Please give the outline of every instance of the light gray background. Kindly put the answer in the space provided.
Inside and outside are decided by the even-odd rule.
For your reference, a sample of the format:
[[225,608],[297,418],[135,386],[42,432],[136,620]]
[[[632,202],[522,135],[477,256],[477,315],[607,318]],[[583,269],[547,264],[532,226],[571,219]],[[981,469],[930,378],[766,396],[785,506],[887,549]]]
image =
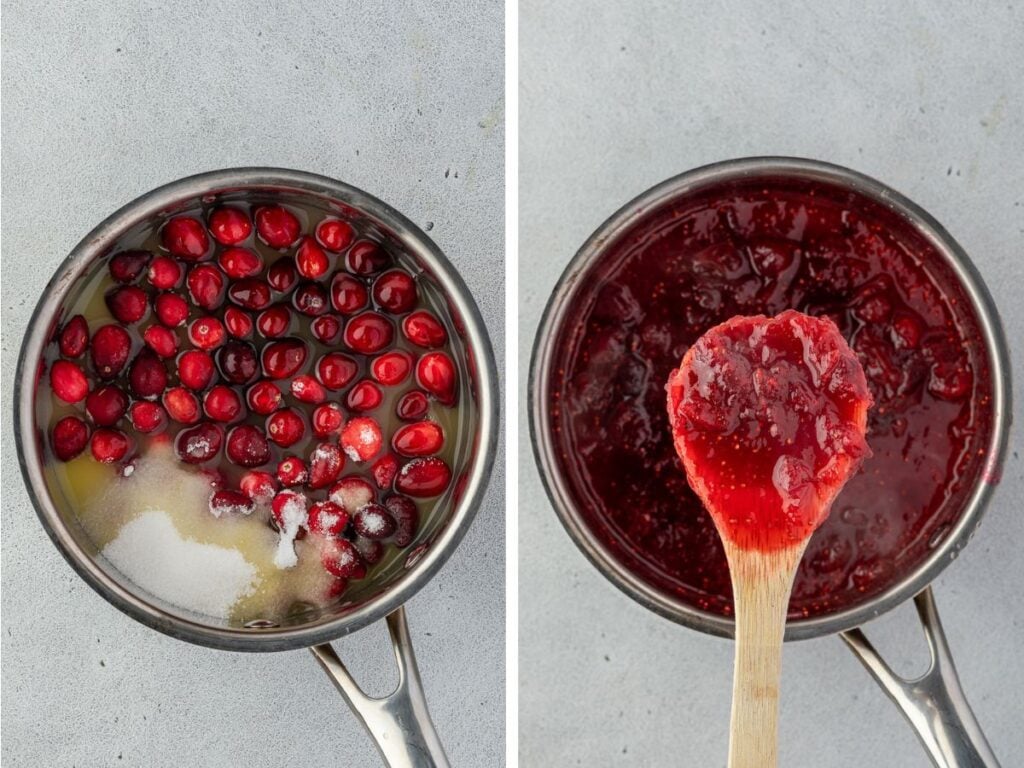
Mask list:
[[[562,268],[582,242],[608,215],[641,191],[676,173],[708,162],[750,154],[792,154],[829,160],[869,173],[908,195],[942,221],[976,261],[1000,308],[1016,364],[1024,363],[1024,258],[1024,90],[1024,7],[1013,3],[930,2],[780,3],[773,0],[710,3],[549,2],[526,0],[521,5],[520,47],[520,391],[526,392],[526,365],[540,313]],[[520,750],[522,765],[711,766],[725,763],[733,645],[660,620],[620,593],[583,559],[561,528],[542,490],[529,450],[525,409],[521,417]],[[936,583],[937,598],[964,687],[1004,766],[1019,765],[1024,749],[1024,667],[1020,655],[1024,616],[1021,598],[1024,474],[1018,428],[999,491],[977,538]],[[930,764],[907,725],[838,639],[826,638],[785,648],[780,765],[914,768]],[[902,670],[922,669],[924,646],[910,606],[870,625],[869,633]]]
[[[114,209],[157,185],[200,171],[239,165],[275,165],[318,172],[353,183],[390,203],[426,229],[465,277],[482,310],[500,363],[503,359],[503,7],[497,2],[340,3],[308,2],[43,3],[4,2],[3,332],[3,760],[5,766],[373,766],[381,764],[368,738],[307,651],[247,656],[194,647],[151,632],[116,611],[81,582],[46,539],[25,494],[12,444],[11,384],[21,337],[40,290],[72,246]],[[499,455],[486,503],[453,559],[408,605],[409,620],[435,724],[455,766],[486,766],[504,763],[504,573],[503,458]],[[335,644],[340,654],[375,693],[384,694],[395,675],[384,628],[373,626]]]

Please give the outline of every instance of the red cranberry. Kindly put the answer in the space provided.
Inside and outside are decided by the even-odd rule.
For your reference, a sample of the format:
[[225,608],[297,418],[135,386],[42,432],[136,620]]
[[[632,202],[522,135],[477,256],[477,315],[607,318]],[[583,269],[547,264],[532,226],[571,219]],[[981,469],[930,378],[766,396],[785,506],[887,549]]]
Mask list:
[[223,439],[223,430],[220,426],[207,422],[202,422],[194,426],[183,430],[176,437],[175,445],[178,456],[183,462],[191,464],[198,464],[206,462],[214,458],[220,450]]
[[200,391],[206,388],[211,382],[215,372],[215,368],[213,360],[207,352],[200,350],[189,350],[180,355],[177,362],[179,380],[184,386],[196,391]]
[[352,245],[346,257],[346,264],[350,272],[360,275],[369,275],[379,271],[387,266],[389,259],[379,244],[368,240],[360,240]]
[[148,271],[147,278],[151,285],[160,290],[166,290],[176,287],[180,282],[183,271],[181,266],[176,259],[166,256],[158,256],[151,263]]
[[375,500],[375,491],[368,481],[360,477],[354,476],[348,476],[337,482],[329,491],[329,499],[343,508],[351,515],[367,504]]
[[309,479],[309,473],[306,464],[301,458],[290,456],[285,458],[277,465],[276,476],[278,480],[283,486],[290,487],[307,483]]
[[383,400],[383,393],[379,386],[368,380],[362,380],[355,385],[349,392],[346,397],[346,404],[352,411],[363,412],[371,411],[379,407]]
[[396,482],[396,489],[409,496],[416,497],[431,497],[439,495],[448,485],[451,479],[451,472],[448,466],[442,459],[435,457],[418,458],[405,465],[399,473]]
[[381,274],[374,283],[373,288],[374,299],[381,308],[395,314],[405,313],[412,309],[417,299],[417,292],[414,279],[405,271],[398,269],[393,269]]
[[934,397],[945,400],[952,401],[962,400],[969,395],[973,384],[973,374],[969,366],[963,361],[941,361],[934,364],[931,369],[928,384],[928,390]]
[[152,400],[161,395],[167,387],[168,377],[164,363],[154,354],[144,350],[133,362],[130,367],[128,376],[129,386],[133,395],[138,399]]
[[341,252],[352,242],[354,231],[351,225],[338,219],[328,218],[318,224],[315,231],[317,241],[326,249],[333,252]]
[[115,425],[127,411],[129,403],[129,398],[123,390],[114,385],[106,385],[93,390],[86,399],[86,410],[96,425],[104,427]]
[[350,578],[359,579],[366,575],[366,567],[354,545],[346,539],[340,538],[330,538],[326,540],[331,543],[322,550],[321,561],[326,570],[333,575],[342,578]]
[[310,532],[325,536],[341,536],[349,520],[349,515],[343,508],[331,501],[322,501],[314,504],[309,511],[307,525]]
[[324,403],[314,409],[311,416],[311,422],[313,433],[318,437],[324,438],[336,433],[340,432],[344,419],[342,411],[336,403]]
[[427,456],[437,453],[443,445],[444,439],[441,427],[432,421],[420,421],[400,428],[394,435],[392,442],[393,449],[402,456],[411,457]]
[[228,423],[236,419],[242,413],[242,404],[237,393],[229,387],[222,385],[217,385],[210,389],[206,394],[203,401],[204,410],[207,416],[215,421]]
[[246,278],[232,284],[228,290],[228,297],[231,302],[246,309],[258,311],[268,307],[273,299],[270,284],[254,278]]
[[324,488],[335,482],[343,469],[345,462],[345,457],[337,445],[327,442],[321,442],[313,450],[310,456],[309,488],[314,489]]
[[442,403],[446,405],[453,405],[456,400],[457,375],[454,364],[449,356],[443,352],[432,352],[421,357],[417,365],[416,374],[418,382],[422,388],[432,394]]
[[298,400],[305,403],[316,404],[322,403],[326,398],[326,392],[323,386],[311,376],[305,375],[295,376],[290,385],[292,395]]
[[270,266],[267,276],[267,281],[274,290],[284,293],[291,291],[293,287],[297,284],[299,276],[293,262],[286,259],[281,259]]
[[305,283],[296,290],[292,297],[293,305],[299,312],[307,316],[316,316],[326,313],[330,307],[327,291],[323,286],[317,283]]
[[319,359],[316,365],[316,375],[320,382],[329,389],[336,390],[344,387],[358,375],[358,365],[354,359],[342,353],[332,352],[326,354]]
[[115,254],[109,261],[108,268],[112,278],[117,282],[123,284],[134,283],[142,273],[153,256],[150,252],[142,250],[131,250]]
[[287,528],[296,522],[300,524],[307,519],[307,512],[308,500],[303,494],[288,490],[283,490],[274,496],[272,503],[272,518],[279,528]]
[[164,227],[161,233],[162,244],[170,253],[187,261],[199,261],[205,256],[209,248],[209,239],[203,226],[197,219],[186,216],[176,216],[169,220]]
[[351,319],[344,330],[344,342],[352,349],[363,354],[371,355],[383,349],[392,343],[394,334],[394,329],[390,321],[382,315],[371,310],[360,314]]
[[212,494],[209,503],[209,510],[215,517],[251,514],[255,508],[253,501],[246,495],[238,491],[228,490],[219,490]]
[[443,346],[448,341],[448,335],[443,326],[431,313],[421,310],[411,314],[404,319],[402,325],[403,334],[411,343],[424,348],[437,348]]
[[374,457],[380,450],[382,443],[382,436],[380,427],[375,419],[368,417],[356,417],[349,421],[342,430],[341,437],[341,444],[346,455],[354,461],[366,461]]
[[350,275],[340,272],[335,274],[331,284],[331,303],[335,310],[343,314],[353,314],[364,308],[368,302],[368,293],[363,283]]
[[252,382],[258,375],[258,363],[256,350],[251,343],[232,339],[217,351],[217,363],[222,376],[230,383],[242,385]]
[[146,434],[154,432],[166,424],[166,414],[164,410],[159,404],[145,401],[137,401],[129,407],[129,418],[136,431]]
[[327,273],[330,267],[328,258],[324,250],[313,238],[306,236],[301,241],[295,255],[296,267],[299,274],[308,279],[316,279]]
[[270,440],[282,447],[288,447],[296,443],[303,437],[305,430],[305,425],[301,416],[293,409],[282,409],[272,414],[267,421],[267,434]]
[[398,417],[404,421],[419,421],[427,415],[429,408],[429,402],[425,393],[419,390],[413,390],[402,396],[398,402],[396,408],[396,413]]
[[188,333],[190,341],[197,347],[204,350],[212,350],[223,344],[227,335],[226,330],[222,322],[215,317],[206,316],[195,319],[189,326]]
[[145,330],[143,334],[143,340],[147,347],[160,357],[165,359],[172,357],[177,353],[178,347],[178,337],[174,332],[161,325],[152,325]]
[[[264,504],[270,502],[275,496],[278,486],[276,479],[272,474],[262,471],[254,470],[246,473],[240,480],[240,490],[249,498],[257,504]],[[230,435],[228,450],[230,451]]]
[[384,552],[384,545],[379,541],[365,538],[361,536],[357,536],[357,538],[353,540],[353,544],[365,562],[369,565],[375,564],[383,558]]
[[296,216],[282,206],[273,205],[260,207],[256,210],[255,217],[256,230],[261,240],[272,248],[283,249],[292,245],[298,237],[300,232],[300,223]]
[[920,345],[921,335],[921,325],[915,318],[908,315],[898,315],[893,321],[891,327],[890,336],[894,346],[898,349],[916,349]]
[[278,304],[268,308],[259,314],[256,321],[256,327],[260,334],[266,338],[278,338],[285,335],[291,327],[291,312],[288,307],[282,304]]
[[405,380],[412,368],[412,359],[408,353],[401,351],[392,351],[384,354],[374,359],[371,364],[371,373],[376,380],[386,386],[395,386]]
[[84,421],[75,416],[66,416],[58,421],[53,428],[51,438],[52,446],[55,454],[60,461],[67,462],[81,454],[89,441],[89,427]]
[[144,317],[148,308],[148,296],[144,290],[134,286],[121,286],[107,293],[105,297],[106,303],[112,315],[121,323],[125,325],[134,324]]
[[234,338],[243,339],[248,338],[252,333],[254,325],[252,318],[248,313],[236,307],[232,306],[225,309],[224,318],[224,324],[228,333]]
[[356,532],[361,536],[373,540],[379,540],[386,539],[395,533],[397,526],[396,522],[384,506],[372,503],[363,507],[355,513],[353,521]]
[[232,429],[227,435],[226,452],[228,459],[239,466],[254,467],[263,465],[271,460],[271,450],[267,438],[259,428],[253,425],[243,424]]
[[341,321],[335,315],[323,315],[316,318],[310,324],[311,332],[315,338],[323,344],[332,345],[336,343],[339,339],[342,327]]
[[186,322],[189,312],[188,304],[184,298],[172,293],[161,293],[154,300],[154,311],[159,321],[164,325],[170,328],[181,326]]
[[194,267],[188,274],[187,283],[189,293],[196,305],[208,311],[216,310],[222,303],[225,280],[224,274],[216,267],[210,264],[205,264]]
[[104,379],[111,379],[116,377],[124,367],[127,362],[131,349],[131,338],[125,329],[115,324],[110,324],[101,327],[94,333],[91,345],[91,355],[93,364],[98,376]]
[[96,429],[92,436],[90,446],[92,454],[95,460],[102,463],[113,463],[121,460],[127,454],[130,444],[127,436],[119,430],[106,428]]
[[248,248],[238,247],[232,247],[224,250],[218,257],[218,262],[222,270],[230,277],[237,280],[254,277],[260,274],[263,268],[263,261],[261,256]]
[[182,424],[194,424],[199,421],[201,413],[199,401],[193,393],[183,387],[175,387],[166,391],[162,399],[163,405],[170,418]]
[[407,497],[399,495],[393,495],[384,500],[384,504],[395,520],[397,524],[393,542],[398,548],[404,548],[412,542],[418,527],[418,510],[414,502]]
[[261,354],[262,366],[265,375],[273,379],[282,379],[291,377],[301,369],[307,358],[307,346],[302,340],[293,338],[272,342],[264,347]]
[[50,381],[52,390],[57,397],[67,403],[76,403],[82,401],[89,393],[88,379],[82,369],[75,363],[64,360],[58,360],[53,363],[50,372]]
[[82,315],[76,315],[67,322],[62,329],[59,336],[59,346],[62,356],[69,358],[78,358],[84,353],[88,346],[89,340],[88,324]]
[[252,411],[261,415],[267,415],[274,412],[280,405],[283,399],[282,391],[274,384],[268,381],[261,381],[252,385],[247,392],[247,403]]
[[390,454],[386,454],[377,460],[371,468],[371,472],[378,487],[383,490],[390,487],[398,471],[399,466],[396,458]]
[[222,245],[233,246],[247,239],[253,229],[246,212],[234,207],[224,206],[218,208],[211,213],[209,219],[209,229],[215,240]]

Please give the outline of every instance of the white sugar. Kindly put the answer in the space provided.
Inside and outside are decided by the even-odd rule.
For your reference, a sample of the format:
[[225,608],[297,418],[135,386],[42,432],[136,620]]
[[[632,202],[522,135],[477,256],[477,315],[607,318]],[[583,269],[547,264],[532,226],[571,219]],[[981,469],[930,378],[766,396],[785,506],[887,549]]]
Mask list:
[[284,505],[281,513],[282,523],[279,544],[274,556],[274,565],[280,569],[292,568],[297,564],[298,560],[294,545],[295,539],[301,526],[306,526],[308,519],[305,498],[296,495],[288,500]]

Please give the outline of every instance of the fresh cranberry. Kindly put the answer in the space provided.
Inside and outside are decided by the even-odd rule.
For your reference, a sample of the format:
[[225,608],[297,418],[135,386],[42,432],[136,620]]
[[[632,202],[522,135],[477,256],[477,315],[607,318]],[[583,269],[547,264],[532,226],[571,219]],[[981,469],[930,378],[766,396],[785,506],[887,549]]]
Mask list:
[[189,327],[188,332],[190,341],[197,347],[204,350],[212,350],[222,345],[227,337],[226,329],[221,321],[215,317],[205,316],[193,320]]
[[296,443],[303,437],[305,430],[305,424],[298,412],[293,409],[282,409],[272,414],[267,421],[267,434],[270,440],[282,447],[288,447]]
[[323,315],[314,319],[311,323],[310,327],[312,335],[319,341],[324,344],[331,345],[335,344],[339,339],[342,327],[341,321],[335,315]]
[[101,428],[93,432],[90,444],[91,451],[95,460],[102,463],[112,463],[122,460],[127,453],[130,446],[129,438],[120,430],[105,428]]
[[454,364],[449,356],[443,352],[432,352],[422,356],[417,365],[416,374],[419,385],[433,395],[442,403],[449,406],[454,404],[456,399],[457,376]]
[[131,349],[131,338],[125,329],[115,324],[110,324],[101,327],[94,333],[91,344],[91,354],[93,365],[99,377],[105,379],[115,378],[121,371],[127,362]]
[[311,416],[311,424],[314,435],[323,438],[331,435],[340,432],[344,419],[342,411],[336,403],[323,403],[314,409]]
[[280,461],[277,467],[276,476],[279,482],[284,486],[291,487],[307,483],[309,479],[309,473],[306,464],[302,459],[293,456],[289,456]]
[[199,464],[209,461],[215,457],[220,450],[223,439],[223,429],[218,425],[207,422],[202,422],[181,431],[176,438],[175,445],[179,458],[186,463],[193,464]]
[[448,336],[444,327],[431,313],[421,310],[411,314],[404,319],[402,325],[403,334],[412,343],[420,347],[431,349],[443,346],[448,341]]
[[59,337],[59,346],[62,356],[69,358],[78,358],[84,353],[88,346],[89,340],[88,323],[82,315],[75,315],[62,328]]
[[225,284],[225,276],[218,268],[210,264],[202,264],[191,269],[187,277],[187,287],[194,303],[203,309],[210,311],[218,308],[222,303]]
[[335,274],[331,284],[331,303],[335,310],[343,314],[353,314],[364,308],[368,302],[368,293],[363,283],[350,275],[340,272]]
[[289,490],[282,490],[273,497],[271,508],[273,519],[279,528],[286,528],[297,522],[301,524],[307,517],[308,500],[303,494]]
[[282,391],[274,384],[268,381],[261,381],[252,385],[247,392],[247,403],[252,411],[261,415],[267,415],[274,412],[280,405],[283,399]]
[[355,530],[361,536],[373,540],[379,540],[386,539],[395,533],[397,526],[396,522],[385,507],[376,503],[366,505],[356,512],[353,519]]
[[263,268],[263,262],[262,257],[251,249],[240,247],[232,247],[226,249],[219,255],[218,262],[222,270],[231,278],[237,280],[254,277],[260,274]]
[[348,393],[346,397],[346,405],[353,411],[362,412],[373,411],[383,402],[383,393],[378,385],[368,380],[361,380]]
[[270,266],[267,276],[267,280],[271,287],[278,292],[285,293],[289,292],[297,283],[299,278],[298,273],[292,261],[285,259],[281,259]]
[[293,306],[301,313],[307,316],[317,316],[326,313],[330,307],[327,291],[323,286],[317,283],[305,283],[297,288],[292,298]]
[[206,388],[211,382],[215,372],[215,368],[213,360],[207,352],[200,350],[188,350],[180,355],[177,361],[178,376],[181,383],[190,389],[196,391],[200,391]]
[[123,284],[130,284],[135,282],[143,272],[153,255],[149,252],[142,250],[131,250],[115,254],[108,263],[108,268],[112,278],[117,282]]
[[367,565],[372,565],[377,563],[383,558],[384,552],[384,545],[379,541],[358,536],[353,540],[353,544]]
[[318,224],[315,231],[317,241],[326,249],[336,253],[345,249],[352,242],[354,231],[351,225],[338,219],[328,218]]
[[51,436],[51,441],[54,452],[58,459],[65,462],[69,461],[82,453],[89,441],[89,426],[81,419],[75,416],[65,416],[54,425]]
[[266,338],[278,338],[285,335],[291,327],[291,311],[286,305],[278,304],[266,309],[257,316],[256,327],[260,334]]
[[258,363],[256,349],[251,343],[238,340],[231,340],[217,351],[217,364],[222,376],[230,383],[242,385],[252,382],[258,375]]
[[412,542],[418,527],[418,510],[415,503],[408,497],[395,494],[384,500],[384,505],[395,520],[396,526],[393,542],[398,548],[404,548]]
[[352,245],[346,256],[346,264],[350,272],[360,275],[369,275],[379,271],[387,266],[389,259],[378,243],[368,240],[360,240]]
[[313,450],[310,455],[309,488],[314,489],[323,488],[335,482],[340,474],[345,464],[345,457],[337,445],[329,442],[321,442]]
[[103,427],[115,425],[127,411],[129,403],[128,395],[120,388],[115,385],[105,385],[92,391],[86,399],[86,410],[96,425]]
[[217,490],[211,495],[209,503],[209,511],[218,518],[224,515],[248,515],[254,511],[255,505],[249,497],[240,491],[226,490]]
[[146,434],[154,432],[166,424],[166,413],[160,404],[144,401],[136,401],[130,406],[128,414],[131,422],[136,431]]
[[291,377],[301,369],[307,359],[307,346],[301,339],[289,338],[267,344],[262,350],[261,357],[263,371],[266,376],[273,379],[282,379]]
[[183,424],[194,424],[199,421],[201,413],[199,401],[193,393],[183,387],[176,387],[168,390],[164,394],[162,401],[164,408],[171,419]]
[[89,393],[89,383],[84,371],[75,363],[64,360],[58,360],[53,363],[50,372],[50,381],[52,390],[57,397],[67,403],[76,403],[82,401]]
[[187,301],[179,295],[171,293],[163,293],[156,296],[154,300],[154,311],[159,321],[165,326],[171,328],[183,325],[188,318],[189,310]]
[[305,403],[316,404],[322,403],[326,398],[326,392],[323,386],[314,378],[308,375],[301,375],[295,377],[292,381],[290,387],[292,395],[298,400]]
[[144,290],[134,286],[120,286],[107,293],[105,297],[106,303],[111,313],[121,324],[128,325],[136,323],[144,317],[148,308],[148,296]]
[[348,347],[360,353],[370,355],[380,351],[392,343],[394,334],[393,324],[387,318],[380,314],[372,311],[367,311],[356,316],[350,320],[344,331],[344,341]]
[[374,500],[376,494],[373,487],[365,478],[354,476],[348,476],[340,480],[332,486],[329,492],[329,497],[331,501],[337,504],[347,511],[349,515],[354,515],[356,511]]
[[316,279],[327,273],[330,267],[329,260],[324,250],[313,238],[307,236],[302,238],[295,256],[296,267],[299,274],[308,279]]
[[396,413],[399,418],[404,421],[419,421],[427,415],[429,408],[429,402],[426,394],[419,390],[412,390],[401,397],[398,402],[396,408]]
[[226,452],[228,459],[239,466],[248,467],[262,466],[271,460],[271,450],[267,439],[262,430],[253,425],[244,424],[232,428],[227,436],[226,447]]
[[359,370],[358,365],[354,359],[340,352],[332,352],[326,354],[319,359],[316,365],[316,375],[320,382],[326,387],[333,390],[341,389],[354,379]]
[[246,278],[232,284],[228,290],[228,297],[231,302],[246,309],[257,311],[264,309],[270,305],[272,300],[271,286],[267,283],[255,278]]
[[237,393],[229,387],[222,385],[218,385],[211,388],[204,397],[203,402],[204,411],[208,417],[216,421],[228,423],[236,419],[242,411],[242,403]]
[[[239,485],[242,492],[253,501],[258,504],[264,504],[269,502],[273,499],[278,487],[276,479],[272,474],[264,471],[253,470],[246,473],[241,479]],[[230,452],[230,435],[228,448]]]
[[228,333],[234,338],[243,339],[250,337],[253,331],[254,323],[252,317],[243,310],[233,306],[225,308],[224,319],[224,324]]
[[373,296],[376,303],[383,309],[395,314],[402,314],[412,309],[417,299],[417,291],[414,279],[405,271],[398,269],[394,269],[381,274],[375,281],[373,285]]
[[341,536],[349,520],[349,515],[343,508],[331,501],[322,501],[314,504],[309,511],[307,525],[310,532],[325,536]]
[[448,466],[442,459],[435,457],[418,458],[405,465],[399,473],[396,482],[396,489],[409,496],[416,497],[431,497],[439,495],[448,485],[451,479],[451,472]]
[[135,359],[130,366],[128,376],[129,386],[132,393],[136,398],[147,400],[153,400],[162,394],[167,387],[168,377],[164,364],[155,354],[145,349]]
[[273,205],[260,207],[256,210],[255,217],[256,230],[261,240],[272,248],[283,249],[292,245],[298,237],[300,232],[300,223],[296,216],[282,206]]
[[178,337],[173,331],[161,325],[152,325],[145,330],[143,334],[143,340],[147,347],[160,357],[165,359],[172,357],[177,353],[178,347]]
[[239,208],[228,206],[222,206],[213,211],[209,218],[209,229],[215,240],[222,245],[233,246],[247,239],[252,231],[252,226],[246,213]]
[[444,440],[442,428],[432,421],[420,421],[400,428],[394,435],[392,442],[393,449],[402,456],[411,457],[427,456],[437,453],[443,445]]
[[399,467],[397,459],[392,454],[386,454],[377,460],[370,469],[378,488],[384,490],[390,487],[397,473]]
[[194,218],[186,216],[177,216],[170,219],[165,225],[161,233],[162,244],[170,253],[187,261],[199,261],[205,256],[209,248],[209,239],[203,224]]
[[354,545],[346,539],[338,538],[328,538],[329,545],[322,550],[321,559],[322,565],[328,572],[337,577],[359,579],[366,575],[366,567]]
[[410,373],[412,366],[412,358],[408,353],[401,351],[393,351],[384,354],[374,359],[371,364],[371,373],[376,380],[386,386],[395,386],[404,381]]
[[382,435],[380,427],[376,420],[370,417],[357,417],[350,420],[343,429],[341,435],[341,444],[346,455],[354,461],[366,461],[374,457],[380,450],[382,443]]
[[176,287],[182,278],[183,271],[181,266],[176,259],[166,256],[158,256],[151,263],[147,274],[147,278],[151,285],[160,290],[166,290]]

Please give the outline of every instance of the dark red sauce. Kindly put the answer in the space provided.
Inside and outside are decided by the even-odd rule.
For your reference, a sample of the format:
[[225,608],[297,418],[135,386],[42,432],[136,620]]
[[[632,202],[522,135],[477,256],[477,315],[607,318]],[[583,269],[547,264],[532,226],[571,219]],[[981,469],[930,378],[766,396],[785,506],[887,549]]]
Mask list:
[[732,611],[730,581],[718,533],[687,480],[674,448],[665,405],[665,382],[691,345],[708,329],[736,315],[775,315],[789,308],[832,319],[861,361],[875,405],[869,413],[867,440],[873,455],[850,480],[810,542],[796,578],[790,604],[791,617],[827,614],[867,600],[924,560],[949,531],[984,464],[983,450],[990,427],[991,383],[976,316],[954,275],[926,240],[898,214],[862,196],[827,185],[779,178],[735,182],[696,192],[648,215],[608,247],[600,260],[580,282],[556,341],[556,369],[550,394],[555,444],[562,470],[587,521],[625,566],[649,583],[701,609],[726,615]]

